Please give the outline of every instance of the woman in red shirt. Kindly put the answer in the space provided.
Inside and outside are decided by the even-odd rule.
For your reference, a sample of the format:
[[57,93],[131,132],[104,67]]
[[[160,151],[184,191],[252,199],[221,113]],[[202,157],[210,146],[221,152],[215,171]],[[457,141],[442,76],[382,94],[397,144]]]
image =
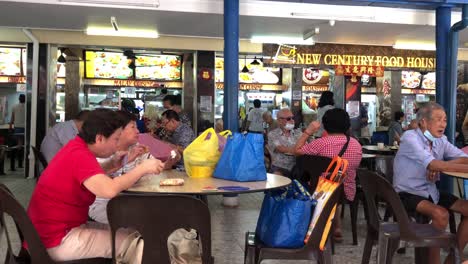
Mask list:
[[[322,119],[322,123],[327,135],[327,136],[314,140],[306,144],[307,139],[317,131],[319,130],[320,124],[315,121],[310,124],[304,132],[298,141],[295,148],[298,155],[312,155],[323,156],[331,158],[337,156],[347,141],[347,137],[350,126],[350,118],[346,111],[337,108],[326,111]],[[358,141],[351,137],[347,148],[342,157],[347,160],[348,160],[349,164],[344,182],[344,188],[346,199],[353,202],[356,192],[356,185],[355,181],[356,175],[356,171],[359,166],[362,156],[362,148]],[[341,228],[341,224],[340,217],[336,217],[334,236],[336,241],[342,241]],[[340,208],[338,206],[337,215],[339,215]]]

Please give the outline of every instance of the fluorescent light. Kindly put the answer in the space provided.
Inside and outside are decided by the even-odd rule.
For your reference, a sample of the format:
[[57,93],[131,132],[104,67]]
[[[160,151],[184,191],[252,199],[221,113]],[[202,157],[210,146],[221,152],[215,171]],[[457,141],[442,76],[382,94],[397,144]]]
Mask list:
[[397,41],[393,46],[394,49],[398,49],[417,50],[425,50],[434,51],[436,50],[436,46],[435,43],[427,42],[407,42]]
[[263,43],[282,44],[286,44],[307,45],[313,45],[315,44],[313,39],[311,38],[305,40],[301,37],[297,38],[293,37],[289,37],[269,36],[254,36],[250,39],[252,43]]
[[70,5],[76,5],[95,6],[102,7],[123,8],[127,8],[150,9],[156,9],[160,6],[159,0],[57,0],[57,2]]
[[373,16],[350,15],[343,14],[339,14],[339,15],[335,14],[315,13],[309,13],[293,12],[292,11],[291,16],[296,17],[314,19],[328,20],[345,21],[375,21],[377,17]]
[[89,27],[85,30],[87,35],[109,36],[127,37],[144,38],[158,38],[159,36],[157,31],[156,30],[134,29],[120,29],[117,31],[112,28]]

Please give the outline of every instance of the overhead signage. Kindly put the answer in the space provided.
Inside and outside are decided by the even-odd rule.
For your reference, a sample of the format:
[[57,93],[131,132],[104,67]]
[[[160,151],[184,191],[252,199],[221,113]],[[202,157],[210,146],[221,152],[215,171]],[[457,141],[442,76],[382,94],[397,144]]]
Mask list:
[[116,80],[94,79],[85,79],[84,82],[85,85],[104,86],[115,86],[130,87],[128,86],[137,87],[145,87],[154,88],[161,87],[161,85],[164,85],[164,87],[169,88],[182,88],[183,83],[181,82],[160,82],[148,80],[147,81],[141,80]]
[[339,65],[335,67],[335,74],[339,76],[358,76],[367,75],[371,77],[383,77],[384,75],[384,68],[379,66],[375,66],[355,65],[356,66],[349,65],[345,66]]
[[436,91],[432,89],[412,89],[402,88],[401,91],[402,94],[422,94],[431,95],[435,95]]
[[[271,91],[285,91],[289,88],[285,85],[278,85],[258,84],[239,84],[239,89],[242,90],[247,90],[251,91],[255,90],[260,91],[258,90]],[[216,89],[224,89],[224,83],[216,83]]]
[[26,83],[26,78],[24,77],[14,77],[0,76],[0,83]]
[[329,88],[328,86],[318,85],[304,85],[306,86],[302,86],[302,91],[320,92],[327,91],[329,90]]
[[264,56],[270,56],[272,59],[263,59],[266,65],[284,64],[324,66],[363,66],[372,67],[401,68],[434,69],[436,65],[435,56],[435,51],[396,50],[391,47],[383,46],[368,46],[318,43],[313,46],[295,46],[268,44],[263,45]]

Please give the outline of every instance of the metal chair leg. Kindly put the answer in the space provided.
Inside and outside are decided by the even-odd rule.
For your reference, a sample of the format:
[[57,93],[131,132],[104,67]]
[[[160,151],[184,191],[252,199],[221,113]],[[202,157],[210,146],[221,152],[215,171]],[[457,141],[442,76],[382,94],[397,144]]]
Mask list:
[[367,232],[367,234],[364,248],[363,253],[361,264],[368,264],[370,261],[370,259],[372,251],[372,247],[375,241],[375,237],[374,236],[369,229]]

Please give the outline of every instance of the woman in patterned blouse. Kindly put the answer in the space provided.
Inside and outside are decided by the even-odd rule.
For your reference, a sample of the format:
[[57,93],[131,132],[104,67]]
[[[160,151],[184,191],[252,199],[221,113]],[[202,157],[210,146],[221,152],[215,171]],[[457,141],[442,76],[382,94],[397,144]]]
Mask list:
[[[304,132],[298,141],[295,148],[298,155],[317,155],[332,158],[338,155],[347,140],[347,134],[349,133],[350,123],[349,115],[342,109],[335,108],[327,111],[322,118],[322,123],[324,128],[327,133],[327,136],[314,140],[307,144],[306,143],[309,136],[313,135],[320,127],[319,123],[315,121],[310,124]],[[358,141],[351,137],[347,148],[343,155],[344,159],[348,160],[349,164],[347,171],[347,175],[344,181],[344,188],[346,199],[353,202],[356,191],[356,182],[355,184],[356,171],[359,166],[362,156],[362,148]],[[342,241],[341,226],[340,217],[336,217],[336,223],[334,233],[334,239],[338,242]],[[340,206],[337,211],[337,215],[339,216]]]

